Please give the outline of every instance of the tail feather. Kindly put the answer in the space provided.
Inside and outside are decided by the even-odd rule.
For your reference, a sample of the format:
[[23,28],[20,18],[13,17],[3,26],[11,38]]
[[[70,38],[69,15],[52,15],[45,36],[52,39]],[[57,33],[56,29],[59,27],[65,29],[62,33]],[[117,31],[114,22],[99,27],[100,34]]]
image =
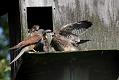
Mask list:
[[17,46],[14,46],[8,49],[11,50],[16,49],[20,47],[16,45]]
[[26,41],[23,41],[14,46],[8,49],[11,50],[16,49],[20,49],[24,46],[25,42]]
[[29,47],[24,47],[26,48],[23,48],[20,52],[14,59],[15,60],[11,60],[13,61],[9,63],[11,64],[18,60],[23,54],[25,52],[29,50]]

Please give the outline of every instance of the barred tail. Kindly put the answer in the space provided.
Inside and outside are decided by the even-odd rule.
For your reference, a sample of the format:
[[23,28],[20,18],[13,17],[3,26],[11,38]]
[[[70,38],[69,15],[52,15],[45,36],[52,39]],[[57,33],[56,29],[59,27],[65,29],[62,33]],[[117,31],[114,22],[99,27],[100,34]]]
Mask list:
[[24,47],[26,48],[23,48],[20,52],[14,59],[15,60],[11,60],[13,61],[9,63],[11,64],[18,60],[23,54],[25,52],[29,50],[29,47]]

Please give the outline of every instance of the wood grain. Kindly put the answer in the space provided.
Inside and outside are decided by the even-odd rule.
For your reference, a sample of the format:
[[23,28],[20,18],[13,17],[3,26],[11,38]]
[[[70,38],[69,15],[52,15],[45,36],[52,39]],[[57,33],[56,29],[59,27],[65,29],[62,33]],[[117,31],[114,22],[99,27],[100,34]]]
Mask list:
[[90,50],[94,49],[98,50],[103,49],[119,49],[119,14],[119,1],[117,0],[23,0],[21,4],[21,9],[22,21],[21,21],[24,26],[27,25],[26,19],[27,13],[26,15],[26,11],[24,11],[24,8],[29,7],[41,7],[52,6],[53,16],[53,26],[54,30],[58,30],[59,29],[64,25],[82,20],[88,20],[92,22],[93,24],[93,25],[86,33],[81,36],[82,41],[83,40],[87,39],[92,41],[90,41],[88,42],[80,45],[81,50]]

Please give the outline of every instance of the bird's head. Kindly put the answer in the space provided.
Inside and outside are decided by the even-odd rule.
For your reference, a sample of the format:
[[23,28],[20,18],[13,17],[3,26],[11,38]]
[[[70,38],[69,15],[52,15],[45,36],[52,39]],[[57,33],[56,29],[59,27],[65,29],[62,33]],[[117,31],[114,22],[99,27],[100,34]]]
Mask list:
[[49,30],[45,30],[43,35],[45,40],[46,40],[48,44],[50,44],[52,40],[53,36],[54,35],[52,31],[48,29]]
[[53,31],[49,29],[48,29],[44,31],[46,32],[44,33],[51,33]]
[[40,28],[40,26],[39,25],[36,25],[32,26],[32,28],[27,31],[30,33],[31,33],[39,30]]
[[48,29],[44,31],[44,35],[47,33],[51,35],[52,36],[55,34],[51,31],[53,30]]
[[40,27],[39,25],[35,25],[31,28],[35,31],[37,31],[41,28]]
[[43,36],[44,33],[44,29],[40,29],[35,33],[42,34]]

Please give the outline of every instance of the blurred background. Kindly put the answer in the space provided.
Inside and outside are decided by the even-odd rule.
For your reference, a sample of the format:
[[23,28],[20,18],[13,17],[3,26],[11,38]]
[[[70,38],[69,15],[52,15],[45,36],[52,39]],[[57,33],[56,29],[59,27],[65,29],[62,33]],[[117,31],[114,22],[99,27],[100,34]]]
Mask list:
[[9,63],[10,59],[10,55],[8,50],[9,48],[9,34],[8,19],[8,14],[7,14],[0,16],[0,80],[10,80],[10,71],[11,71]]

